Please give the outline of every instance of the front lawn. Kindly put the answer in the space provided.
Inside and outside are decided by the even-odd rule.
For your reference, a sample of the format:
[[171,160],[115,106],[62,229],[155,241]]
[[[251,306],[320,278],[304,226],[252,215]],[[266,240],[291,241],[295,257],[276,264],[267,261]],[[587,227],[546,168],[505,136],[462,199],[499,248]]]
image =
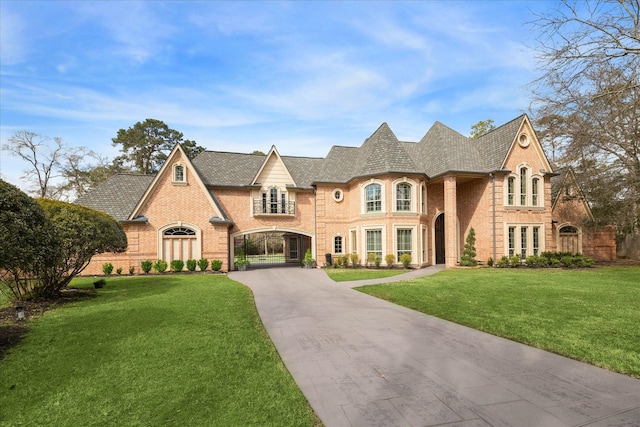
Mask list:
[[411,270],[397,269],[364,269],[342,268],[325,268],[324,270],[329,277],[336,282],[351,281],[374,279],[394,276],[408,272]]
[[[0,425],[57,426],[231,426],[235,425],[286,426],[314,426],[320,423],[281,361],[258,316],[250,290],[222,275],[188,275],[108,278],[106,287],[98,291],[97,297],[54,309],[31,321],[28,335],[0,361]],[[76,286],[89,286],[93,279],[84,278],[73,281]]]
[[438,317],[527,344],[635,377],[640,378],[640,267],[608,267],[596,269],[577,270],[481,269],[453,269],[443,271],[435,275],[400,283],[358,287],[359,291]]

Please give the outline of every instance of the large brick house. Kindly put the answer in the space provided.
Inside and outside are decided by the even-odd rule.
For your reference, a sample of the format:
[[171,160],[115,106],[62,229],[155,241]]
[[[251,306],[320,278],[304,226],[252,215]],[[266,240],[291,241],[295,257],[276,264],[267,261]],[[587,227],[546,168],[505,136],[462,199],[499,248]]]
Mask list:
[[[592,250],[591,240],[596,234],[583,232],[583,224],[590,214],[587,204],[571,199],[569,209],[563,199],[552,200],[552,177],[559,176],[552,170],[527,116],[523,115],[476,139],[469,139],[437,121],[419,142],[400,142],[385,122],[358,147],[334,146],[325,158],[282,156],[274,146],[266,155],[207,151],[190,160],[180,146],[176,146],[156,176],[117,174],[79,199],[78,203],[109,213],[123,224],[130,244],[126,253],[97,255],[84,273],[99,274],[103,263],[108,262],[127,271],[130,265],[139,269],[142,260],[203,258],[222,260],[224,270],[233,269],[233,260],[241,247],[245,252],[250,241],[254,264],[262,262],[299,263],[309,247],[320,265],[328,254],[335,256],[356,253],[363,263],[371,252],[384,259],[387,254],[393,254],[397,262],[404,253],[410,254],[414,266],[442,264],[452,268],[459,260],[470,227],[475,229],[478,260],[517,254],[525,256],[563,248],[605,259],[616,256],[612,230],[597,235],[599,250]],[[559,187],[572,184],[564,179]]]

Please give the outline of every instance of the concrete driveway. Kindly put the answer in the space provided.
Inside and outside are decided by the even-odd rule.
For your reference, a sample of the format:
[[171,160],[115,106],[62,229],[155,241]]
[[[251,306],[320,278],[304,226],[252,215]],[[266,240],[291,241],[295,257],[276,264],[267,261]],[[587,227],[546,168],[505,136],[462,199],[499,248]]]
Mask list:
[[[351,289],[355,284],[334,283],[319,269],[276,268],[230,273],[230,277],[250,287],[254,294],[258,311],[270,336],[288,369],[313,408],[326,426],[528,426],[640,426],[640,381],[429,316],[374,298]],[[438,271],[431,267],[410,274],[414,276]],[[398,281],[401,275],[386,280]]]

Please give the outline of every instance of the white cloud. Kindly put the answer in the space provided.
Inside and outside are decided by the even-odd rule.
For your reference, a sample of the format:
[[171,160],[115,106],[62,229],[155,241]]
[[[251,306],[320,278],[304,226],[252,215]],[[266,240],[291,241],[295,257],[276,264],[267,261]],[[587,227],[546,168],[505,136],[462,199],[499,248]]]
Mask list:
[[15,12],[10,7],[10,2],[0,2],[0,56],[3,66],[19,64],[25,60],[29,51],[28,44],[25,32],[25,24],[22,16]]

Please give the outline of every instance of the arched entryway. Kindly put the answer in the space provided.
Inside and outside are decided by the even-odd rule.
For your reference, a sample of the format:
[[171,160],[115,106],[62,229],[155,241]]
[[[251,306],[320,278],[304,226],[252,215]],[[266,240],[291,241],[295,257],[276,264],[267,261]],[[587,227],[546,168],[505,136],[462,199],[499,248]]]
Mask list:
[[558,252],[582,253],[580,234],[580,230],[576,226],[572,225],[564,225],[559,228],[558,235]]
[[444,264],[446,259],[445,256],[445,218],[444,213],[440,213],[435,219],[434,228],[434,234],[435,264]]
[[159,230],[159,258],[164,260],[169,263],[173,260],[181,260],[186,262],[189,259],[199,259],[201,255],[200,237],[201,233],[200,229],[195,225],[179,222],[167,225]]
[[312,237],[310,236],[292,231],[280,230],[256,231],[249,232],[236,234],[232,236],[232,245],[233,249],[232,258],[232,263],[239,255],[250,262],[250,267],[266,267],[292,265],[299,266],[307,249],[310,249],[312,245]]

